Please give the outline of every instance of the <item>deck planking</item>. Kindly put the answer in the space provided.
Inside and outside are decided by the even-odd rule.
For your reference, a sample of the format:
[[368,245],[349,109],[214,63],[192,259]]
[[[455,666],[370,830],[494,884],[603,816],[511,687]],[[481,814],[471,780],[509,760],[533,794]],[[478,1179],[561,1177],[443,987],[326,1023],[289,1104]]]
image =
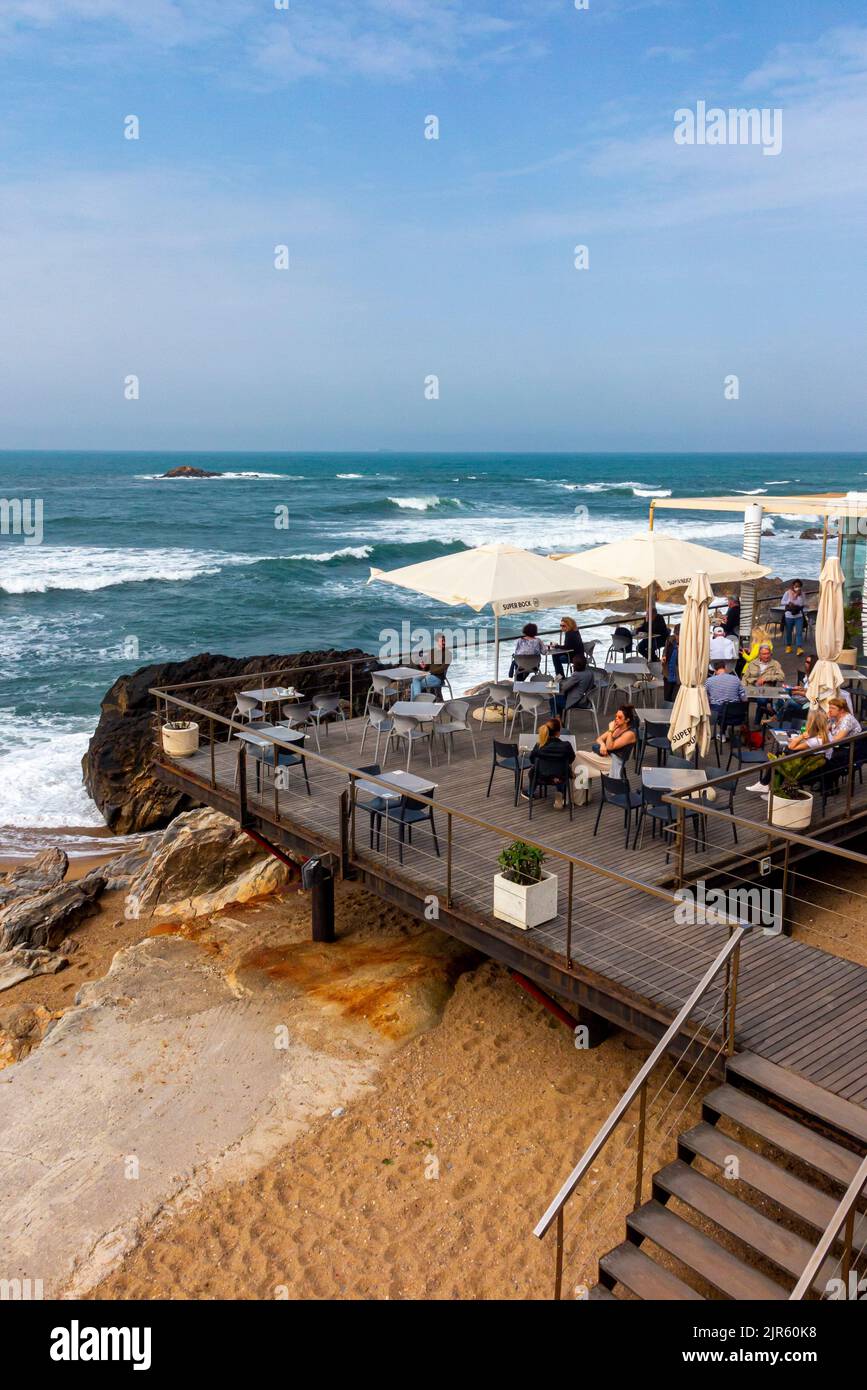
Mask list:
[[[453,811],[452,910],[483,927],[494,957],[505,944],[587,982],[667,1024],[727,939],[724,926],[675,923],[671,900],[675,857],[666,864],[665,841],[647,828],[641,848],[624,847],[622,813],[606,807],[597,836],[593,834],[599,790],[570,817],[543,800],[529,820],[527,801],[513,805],[513,781],[506,771],[495,774],[491,795],[486,797],[493,736],[502,737],[501,725],[488,724],[475,730],[479,757],[473,757],[468,734],[458,735],[450,763],[441,745],[433,768],[423,750],[415,753],[410,770],[432,778],[441,856],[437,858],[428,827],[418,827],[400,865],[393,827],[388,849],[369,846],[368,817],[357,810],[351,862],[367,873],[404,886],[421,896],[446,897],[446,835],[449,808]],[[737,1044],[859,1105],[867,1099],[867,1058],[863,1058],[867,1024],[867,969],[803,943],[755,930],[742,943],[736,1030]],[[284,829],[322,848],[339,851],[339,797],[350,781],[346,771],[374,763],[374,739],[361,751],[362,720],[348,722],[348,742],[339,723],[320,738],[322,755],[342,765],[337,770],[308,759],[312,796],[306,795],[300,769],[290,772],[291,784],[275,796],[271,783],[256,792],[254,759],[247,760],[248,811],[278,840]],[[492,918],[492,881],[500,848],[512,838],[532,838],[552,853],[545,866],[559,875],[561,911],[556,919],[528,933]],[[686,878],[724,885],[733,878],[756,887],[757,859],[769,851],[767,831],[739,827],[739,845],[732,844],[729,825],[710,820],[708,849],[696,852],[691,840],[685,862]],[[720,975],[697,1008],[692,1022],[711,1053],[722,1037],[723,982]],[[212,751],[205,745],[193,756],[168,765],[173,776],[195,781],[199,798],[208,801]],[[215,793],[236,799],[237,744],[222,741],[214,749]],[[568,865],[553,855],[557,849],[587,862],[575,867],[570,960],[567,956]],[[759,798],[739,793],[735,812],[757,820],[765,807]],[[825,823],[847,828],[840,796],[830,799]],[[384,771],[406,766],[405,757],[380,749]],[[852,813],[867,812],[867,787],[855,786]],[[489,823],[492,828],[460,821],[457,811]],[[592,730],[578,731],[578,746],[590,746]],[[706,767],[710,778],[718,771],[712,753]],[[656,765],[652,750],[645,765]]]

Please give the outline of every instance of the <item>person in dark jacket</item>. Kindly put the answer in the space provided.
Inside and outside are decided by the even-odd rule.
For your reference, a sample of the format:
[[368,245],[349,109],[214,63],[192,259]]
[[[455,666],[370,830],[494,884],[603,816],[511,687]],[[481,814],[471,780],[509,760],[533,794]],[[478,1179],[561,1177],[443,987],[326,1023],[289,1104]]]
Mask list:
[[551,714],[557,716],[562,715],[569,696],[577,690],[581,695],[586,696],[595,688],[595,678],[593,668],[584,668],[565,678],[561,684],[559,692],[552,697],[551,704]]
[[[538,733],[538,741],[529,754],[530,764],[535,764],[544,752],[545,757],[561,757],[564,765],[564,778],[555,780],[554,785],[558,790],[553,803],[554,809],[561,810],[565,806],[564,793],[567,779],[572,773],[572,764],[575,754],[572,744],[560,738],[562,726],[559,718],[553,717],[541,726]],[[521,792],[524,799],[530,800],[529,792]],[[537,788],[536,796],[540,794]]]
[[[652,645],[652,659],[656,659],[658,652],[664,647],[669,635],[669,629],[664,619],[654,605],[651,611]],[[648,656],[647,627],[646,618],[644,622],[636,631],[639,635],[643,633],[646,634],[639,643],[637,649],[640,655],[644,657]]]
[[663,652],[663,676],[664,682],[663,697],[666,702],[674,701],[679,687],[679,633],[678,629],[673,629],[670,633]]
[[583,671],[587,664],[582,637],[576,621],[572,618],[567,616],[562,618],[560,624],[561,633],[560,648],[566,651],[555,652],[552,658],[554,669],[558,677],[564,677],[564,661],[570,658],[573,671]]
[[741,610],[739,598],[731,594],[728,598],[728,604],[725,615],[724,622],[724,631],[726,636],[731,636],[737,641],[739,637],[740,617]]

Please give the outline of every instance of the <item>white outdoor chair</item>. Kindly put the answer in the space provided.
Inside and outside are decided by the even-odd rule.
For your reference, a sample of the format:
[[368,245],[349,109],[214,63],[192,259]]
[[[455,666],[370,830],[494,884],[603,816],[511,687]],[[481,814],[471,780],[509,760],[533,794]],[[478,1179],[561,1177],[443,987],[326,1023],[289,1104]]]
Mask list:
[[[235,706],[230,719],[249,724],[266,721],[266,713],[254,697],[237,694]],[[234,731],[230,728],[227,738],[227,742],[231,740]]]
[[472,744],[474,758],[478,756],[472,724],[469,717],[470,707],[470,701],[460,699],[447,701],[441,717],[434,726],[434,733],[442,735],[446,743],[448,761],[450,764],[453,745],[454,734],[460,732],[469,732]]
[[389,676],[377,674],[371,674],[371,684],[368,690],[364,710],[366,716],[371,703],[378,703],[383,709],[387,708],[389,698],[396,697],[399,693],[398,687],[391,683]]
[[[338,718],[343,721],[346,739],[349,743],[349,733],[346,715],[341,705],[340,695],[336,692],[323,695],[315,696],[312,703],[311,717],[317,730],[322,726],[323,719],[327,721],[329,717]],[[326,734],[328,731],[328,723],[325,723]],[[317,746],[318,744],[318,731],[317,733]]]
[[360,751],[363,753],[366,736],[369,729],[376,731],[376,749],[375,756],[378,763],[379,755],[380,743],[382,736],[386,736],[386,753],[394,731],[394,721],[386,712],[380,709],[375,704],[370,707],[367,717],[367,722],[363,728]]
[[520,716],[522,729],[524,716],[530,714],[533,718],[533,732],[536,732],[539,716],[547,717],[550,713],[550,699],[548,695],[532,693],[519,693],[517,704],[513,712],[509,732],[510,739],[514,732],[515,720]]
[[503,707],[503,733],[505,734],[509,710],[517,704],[517,697],[510,682],[495,682],[489,686],[482,708],[482,723],[484,724],[487,709],[489,705]]
[[428,743],[430,765],[433,766],[432,746],[433,742],[433,725],[429,724],[426,728],[420,726],[417,720],[411,716],[405,716],[393,715],[392,720],[393,724],[392,739],[406,739],[407,749],[406,770],[409,771],[413,745],[426,739]]

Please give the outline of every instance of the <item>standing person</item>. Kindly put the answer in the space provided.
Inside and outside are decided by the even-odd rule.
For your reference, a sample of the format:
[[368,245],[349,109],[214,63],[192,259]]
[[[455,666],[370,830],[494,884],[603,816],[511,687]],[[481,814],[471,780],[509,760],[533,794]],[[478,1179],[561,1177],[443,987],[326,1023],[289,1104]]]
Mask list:
[[803,655],[803,643],[806,600],[803,590],[803,582],[799,579],[794,579],[782,596],[782,603],[786,641],[786,653],[792,653],[793,640],[797,647],[797,655]]
[[538,628],[535,623],[529,622],[522,628],[522,636],[517,640],[509,672],[510,678],[516,674],[517,664],[514,658],[520,656],[536,655],[540,657],[544,654],[544,646],[538,635]]
[[637,650],[641,656],[647,657],[649,649],[652,653],[650,659],[656,659],[659,652],[664,646],[668,638],[670,631],[662,615],[658,613],[657,608],[653,605],[651,611],[651,642],[649,648],[646,633],[648,629],[646,619],[636,630],[637,635],[644,633],[645,635],[639,643]]
[[739,632],[741,608],[739,598],[733,595],[729,595],[727,600],[728,604],[725,615],[724,624],[724,630],[726,635],[732,638],[737,642],[739,637]]
[[554,653],[552,659],[555,672],[558,677],[563,677],[565,654],[570,656],[573,672],[583,671],[587,665],[583,641],[577,622],[569,616],[565,616],[560,620],[561,638],[560,646],[566,650],[564,654]]
[[663,694],[664,701],[674,702],[679,684],[679,629],[672,629],[663,652],[663,677],[664,681]]

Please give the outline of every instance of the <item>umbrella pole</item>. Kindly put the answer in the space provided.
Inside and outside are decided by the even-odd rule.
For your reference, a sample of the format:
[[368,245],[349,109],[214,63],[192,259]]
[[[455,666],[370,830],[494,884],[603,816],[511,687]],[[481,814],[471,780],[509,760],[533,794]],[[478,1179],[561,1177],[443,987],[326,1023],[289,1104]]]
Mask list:
[[648,585],[646,614],[647,626],[647,658],[649,664],[653,658],[652,631],[652,614],[654,587],[654,580]]
[[499,680],[499,665],[500,649],[499,626],[499,614],[495,611],[495,681]]

